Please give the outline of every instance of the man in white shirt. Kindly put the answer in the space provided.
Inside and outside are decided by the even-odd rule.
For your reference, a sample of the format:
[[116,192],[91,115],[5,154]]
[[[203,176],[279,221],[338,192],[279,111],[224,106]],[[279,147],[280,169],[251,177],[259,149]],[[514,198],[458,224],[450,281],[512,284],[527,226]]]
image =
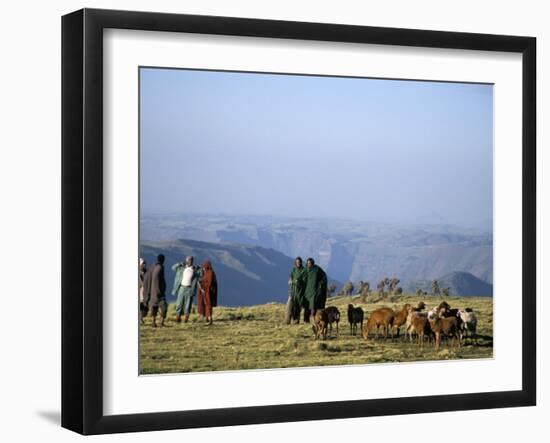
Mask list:
[[199,267],[193,265],[194,259],[192,256],[187,256],[185,262],[186,263],[177,263],[171,268],[176,273],[172,295],[177,295],[176,308],[176,322],[180,323],[183,315],[184,317],[184,323],[188,321],[193,299],[196,293],[197,287],[197,283],[201,275],[201,272]]

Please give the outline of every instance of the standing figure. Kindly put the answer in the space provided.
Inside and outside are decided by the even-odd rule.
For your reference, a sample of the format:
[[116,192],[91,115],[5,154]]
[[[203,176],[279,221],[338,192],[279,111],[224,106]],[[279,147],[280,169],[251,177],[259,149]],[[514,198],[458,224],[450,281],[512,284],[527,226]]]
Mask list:
[[[307,273],[305,293],[305,297],[309,310],[309,314],[315,316],[316,311],[320,309],[324,309],[327,297],[327,276],[323,269],[317,265],[315,263],[313,258],[307,258]],[[309,322],[309,315],[304,317],[304,321]]]
[[147,315],[148,308],[144,301],[144,281],[145,275],[147,271],[146,267],[146,263],[144,259],[140,257],[139,262],[139,277],[138,279],[139,297],[140,323],[143,324],[144,322],[143,318]]
[[159,254],[157,257],[157,261],[153,267],[149,269],[145,275],[143,284],[144,286],[144,304],[150,308],[152,316],[152,326],[157,328],[156,317],[159,311],[161,316],[161,326],[164,326],[164,324],[167,312],[166,293],[166,284],[164,272],[164,264],[165,258],[163,254]]
[[199,283],[198,310],[199,314],[205,317],[206,323],[208,326],[213,324],[212,315],[213,307],[217,306],[218,287],[217,282],[216,275],[212,268],[211,262],[207,260],[202,264],[202,276]]
[[290,325],[294,314],[294,310],[295,308],[292,295],[292,279],[289,277],[287,284],[288,284],[288,295],[287,302],[285,308],[285,324]]
[[290,318],[297,324],[299,323],[301,310],[304,306],[304,322],[308,322],[309,312],[309,306],[306,307],[307,302],[305,299],[305,295],[307,276],[307,270],[303,265],[301,257],[296,257],[293,268],[290,275],[290,290],[291,306],[292,306]]
[[175,278],[172,291],[172,295],[177,297],[176,306],[176,322],[180,323],[182,315],[183,314],[185,323],[188,321],[193,299],[196,293],[198,281],[201,276],[201,271],[199,267],[193,265],[194,260],[193,256],[187,256],[185,262],[186,263],[177,263],[171,267],[174,272],[175,270]]

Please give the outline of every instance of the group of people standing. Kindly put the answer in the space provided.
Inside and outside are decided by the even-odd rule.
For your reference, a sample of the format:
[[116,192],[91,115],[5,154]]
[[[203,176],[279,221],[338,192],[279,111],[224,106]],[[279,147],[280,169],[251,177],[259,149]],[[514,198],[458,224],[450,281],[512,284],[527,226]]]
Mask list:
[[316,264],[313,258],[308,258],[304,268],[301,257],[297,257],[290,275],[289,282],[289,293],[291,304],[291,320],[296,323],[300,323],[300,315],[303,308],[303,319],[306,324],[310,321],[310,316],[315,316],[316,311],[325,308],[328,287],[327,276],[324,270]]
[[[206,260],[201,267],[195,266],[193,256],[187,256],[184,262],[174,264],[171,269],[176,273],[171,294],[176,297],[176,314],[175,321],[179,323],[188,321],[195,295],[197,295],[197,310],[199,315],[205,319],[207,325],[212,325],[212,319],[213,307],[217,306],[217,299],[218,289],[216,276],[210,261]],[[144,323],[143,319],[150,310],[152,318],[152,326],[157,327],[156,317],[160,313],[161,326],[164,326],[168,307],[166,300],[166,283],[164,271],[164,264],[165,258],[163,254],[159,254],[155,264],[147,271],[146,262],[141,257],[139,261],[139,287],[140,309],[140,321]]]
[[[213,308],[217,306],[218,294],[218,286],[216,276],[210,261],[206,260],[201,267],[194,265],[194,256],[187,256],[184,262],[175,263],[171,268],[175,275],[171,293],[176,299],[176,312],[175,319],[177,323],[188,322],[195,296],[197,296],[197,312],[205,320],[207,325],[212,325]],[[304,267],[301,257],[296,257],[289,279],[289,295],[291,303],[290,319],[295,323],[299,323],[302,310],[304,323],[308,323],[311,316],[315,316],[317,310],[324,309],[327,298],[327,276],[324,270],[316,264],[313,258],[308,258]],[[168,305],[166,299],[165,258],[164,254],[159,254],[154,265],[148,269],[144,259],[139,258],[139,295],[140,321],[144,324],[144,317],[151,313],[153,327],[157,327],[157,317],[160,313],[160,325],[164,326],[167,315]]]

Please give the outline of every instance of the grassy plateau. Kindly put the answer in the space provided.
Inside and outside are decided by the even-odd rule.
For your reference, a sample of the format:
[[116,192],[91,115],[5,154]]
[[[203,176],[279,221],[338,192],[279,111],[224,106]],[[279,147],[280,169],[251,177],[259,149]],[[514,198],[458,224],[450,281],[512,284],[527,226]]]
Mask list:
[[338,338],[334,329],[326,341],[314,339],[311,325],[303,323],[288,325],[284,322],[285,308],[283,304],[274,303],[245,307],[214,307],[214,324],[208,327],[194,312],[187,323],[175,323],[174,305],[170,305],[165,327],[152,328],[150,317],[145,317],[145,324],[140,326],[140,374],[181,373],[190,372],[319,366],[460,359],[491,358],[493,353],[493,300],[489,297],[444,297],[453,308],[473,307],[478,319],[476,342],[467,337],[462,347],[452,346],[450,342],[443,341],[440,349],[436,350],[433,344],[426,341],[422,347],[403,338],[404,326],[399,337],[374,340],[372,335],[366,342],[359,333],[352,337],[347,319],[347,305],[361,306],[365,312],[365,321],[373,310],[383,306],[398,310],[406,303],[414,305],[423,300],[428,309],[439,304],[443,298],[430,296],[405,295],[391,296],[379,301],[371,295],[364,303],[359,296],[341,296],[329,298],[326,306],[336,306],[340,310],[341,318]]

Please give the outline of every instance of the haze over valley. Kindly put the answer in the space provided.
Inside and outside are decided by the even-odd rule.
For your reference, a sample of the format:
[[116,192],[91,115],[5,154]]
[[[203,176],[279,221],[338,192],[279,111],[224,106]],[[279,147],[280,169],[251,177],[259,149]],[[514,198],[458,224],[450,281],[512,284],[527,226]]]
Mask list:
[[[141,254],[152,260],[155,253],[164,252],[169,266],[189,254],[195,255],[198,260],[210,259],[226,279],[226,288],[232,287],[231,299],[234,305],[285,300],[288,274],[295,256],[312,257],[326,270],[330,280],[340,285],[347,281],[369,281],[372,288],[384,277],[398,277],[404,289],[426,288],[428,280],[439,279],[453,282],[448,285],[454,293],[461,291],[465,295],[492,295],[492,233],[475,229],[438,224],[415,224],[403,225],[339,219],[317,219],[278,217],[181,214],[143,214],[141,221]],[[253,300],[248,300],[253,292],[257,294]],[[475,293],[476,288],[484,293]]]

